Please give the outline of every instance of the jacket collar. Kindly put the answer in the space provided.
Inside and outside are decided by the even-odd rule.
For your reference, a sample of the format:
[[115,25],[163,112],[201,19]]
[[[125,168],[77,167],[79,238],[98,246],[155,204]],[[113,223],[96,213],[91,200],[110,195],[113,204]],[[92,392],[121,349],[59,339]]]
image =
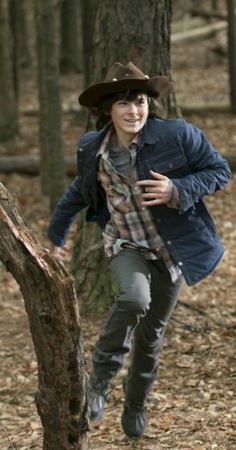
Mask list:
[[[142,135],[141,140],[141,145],[146,144],[150,145],[154,144],[160,140],[158,135],[159,133],[160,124],[162,121],[161,119],[153,118],[149,118],[146,123],[142,129],[141,134]],[[107,125],[102,129],[97,132],[95,132],[93,137],[90,137],[87,141],[83,142],[83,147],[85,148],[86,146],[93,147],[94,143],[97,151],[99,144],[99,148],[107,133],[113,124],[110,123]]]
[[159,141],[160,140],[158,134],[159,136],[159,131],[161,119],[153,118],[149,118],[144,126],[142,130],[142,137],[141,144],[145,144],[152,145]]

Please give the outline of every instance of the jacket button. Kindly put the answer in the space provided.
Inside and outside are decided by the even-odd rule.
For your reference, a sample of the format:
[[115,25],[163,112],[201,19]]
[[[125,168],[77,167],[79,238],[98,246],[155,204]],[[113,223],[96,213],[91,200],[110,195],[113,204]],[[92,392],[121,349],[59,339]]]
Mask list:
[[179,267],[180,266],[183,266],[183,262],[178,262]]
[[172,243],[169,239],[167,242],[168,245],[171,245]]

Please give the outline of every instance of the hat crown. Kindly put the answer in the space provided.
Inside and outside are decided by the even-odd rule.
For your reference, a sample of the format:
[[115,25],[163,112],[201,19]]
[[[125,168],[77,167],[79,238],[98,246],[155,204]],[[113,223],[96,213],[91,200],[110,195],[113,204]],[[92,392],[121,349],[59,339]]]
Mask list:
[[149,78],[149,76],[145,74],[130,61],[125,66],[119,62],[115,62],[108,70],[104,81],[90,86],[81,93],[79,97],[79,103],[84,106],[89,107],[96,107],[102,99],[105,96],[119,92],[130,90],[142,91],[149,92],[151,96],[161,99],[169,95],[171,88],[171,84],[166,76],[157,76]]
[[107,73],[104,82],[118,81],[122,80],[131,79],[146,79],[147,77],[146,75],[131,62],[128,62],[125,66],[118,62],[115,62],[110,68]]

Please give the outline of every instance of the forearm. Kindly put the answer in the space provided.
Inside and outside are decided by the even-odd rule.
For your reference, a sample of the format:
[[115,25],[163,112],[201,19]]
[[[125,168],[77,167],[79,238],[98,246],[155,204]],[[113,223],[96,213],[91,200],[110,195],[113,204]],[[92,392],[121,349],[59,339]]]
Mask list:
[[52,215],[48,230],[48,236],[49,238],[55,246],[64,246],[67,235],[72,224],[77,217],[79,213],[83,208],[87,207],[87,204],[84,200],[82,195],[79,190],[78,181],[76,177],[63,196],[59,201]]

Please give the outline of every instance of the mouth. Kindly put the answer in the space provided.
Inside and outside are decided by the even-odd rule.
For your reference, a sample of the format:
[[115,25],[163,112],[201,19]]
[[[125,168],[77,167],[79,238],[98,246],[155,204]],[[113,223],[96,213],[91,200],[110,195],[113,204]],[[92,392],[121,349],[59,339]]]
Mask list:
[[139,121],[139,119],[125,119],[126,122],[133,124]]

